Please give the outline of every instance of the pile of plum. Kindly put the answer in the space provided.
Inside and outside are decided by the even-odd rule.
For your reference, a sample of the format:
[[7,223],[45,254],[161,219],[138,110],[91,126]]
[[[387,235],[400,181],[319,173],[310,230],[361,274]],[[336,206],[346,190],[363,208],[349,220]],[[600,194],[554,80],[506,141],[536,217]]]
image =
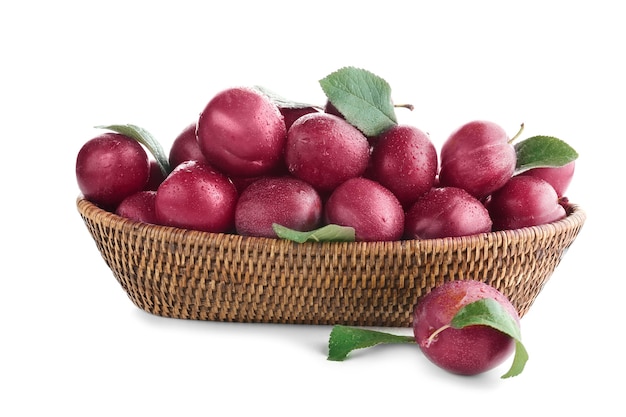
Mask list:
[[562,199],[574,173],[574,161],[558,166],[538,167],[517,173],[517,156],[513,142],[502,127],[490,121],[471,121],[453,132],[438,151],[428,135],[416,127],[395,123],[377,135],[367,135],[345,119],[329,99],[324,106],[285,106],[257,87],[232,87],[217,93],[189,126],[173,141],[166,164],[157,164],[151,153],[136,139],[118,132],[106,132],[86,142],[78,153],[76,164],[77,183],[84,197],[103,208],[136,221],[218,233],[234,233],[251,236],[276,237],[275,224],[298,231],[310,231],[329,224],[352,227],[357,241],[385,241],[461,236],[549,223],[566,217]]

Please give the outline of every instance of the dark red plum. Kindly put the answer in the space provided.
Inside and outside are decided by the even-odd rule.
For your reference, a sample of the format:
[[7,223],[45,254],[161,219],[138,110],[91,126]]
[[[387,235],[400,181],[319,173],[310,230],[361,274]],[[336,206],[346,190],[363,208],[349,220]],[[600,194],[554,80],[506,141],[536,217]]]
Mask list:
[[320,110],[316,108],[311,106],[312,107],[279,107],[279,109],[284,118],[285,124],[287,131],[295,121],[302,116],[306,114],[319,112]]
[[507,230],[540,225],[550,223],[564,218],[567,214],[564,208],[559,202],[559,198],[553,187],[545,180],[532,176],[519,175],[512,178],[502,187],[491,195],[485,204],[493,221],[493,230]]
[[151,191],[156,191],[158,187],[166,177],[156,160],[150,158],[150,169],[149,178],[144,190]]
[[179,165],[181,163],[186,161],[195,160],[202,162],[207,162],[205,157],[200,148],[196,134],[196,122],[194,122],[185,127],[174,140],[170,149],[169,156],[169,163],[172,169]]
[[450,327],[451,321],[460,309],[473,302],[488,298],[494,299],[519,323],[520,319],[517,311],[508,298],[492,286],[479,281],[467,280],[469,281],[456,280],[447,282],[434,288],[417,303],[414,312],[413,329],[416,342],[427,358],[436,365],[450,372],[463,375],[474,375],[488,371],[503,363],[515,350],[515,341],[512,337],[489,326],[481,325],[473,325],[458,329]]
[[485,121],[473,121],[462,126],[450,135],[441,147],[439,181],[442,186],[450,186],[464,189],[478,199],[482,199],[501,187],[510,179],[514,172],[516,164],[516,154],[513,145],[509,143],[509,138],[503,128],[493,122]]
[[238,194],[234,185],[227,177],[207,164],[196,161],[187,161],[178,165],[163,182],[158,189],[155,202],[155,210],[159,224],[171,226],[210,232],[230,232],[234,227],[234,217]]
[[155,211],[155,207],[156,191],[148,190],[146,191],[141,191],[127,197],[118,205],[115,211],[117,215],[139,222],[154,224],[158,224],[158,220]]
[[272,171],[282,158],[286,135],[286,125],[278,107],[270,98],[253,88],[238,87],[227,89],[215,95],[209,102],[199,116],[196,133],[200,148],[208,163],[228,176],[249,177],[264,175]]
[[271,225],[276,223],[294,230],[303,231],[310,231],[320,226],[322,218],[322,201],[319,195],[313,187],[304,181],[291,177],[284,176],[263,178],[252,183],[241,193],[235,210],[235,227],[238,234],[245,235],[267,237],[277,237]]
[[133,139],[118,133],[104,133],[86,142],[81,148],[76,158],[76,176],[79,189],[86,199],[108,210],[113,210],[126,197],[144,189],[148,181],[150,173],[150,161],[147,153],[141,145]]
[[370,148],[366,137],[357,129],[339,117],[321,112],[306,114],[296,120],[289,130],[285,151],[285,162],[290,173],[294,176],[307,182],[322,193],[330,192],[345,181],[362,175],[367,167],[369,160]]
[[326,202],[324,215],[326,223],[352,227],[355,229],[355,237],[357,241],[393,241],[402,239],[404,227],[404,211],[399,201],[392,192],[377,182],[369,179],[360,177],[347,180],[336,188]]
[[523,175],[535,176],[544,180],[551,184],[557,193],[558,197],[563,197],[565,194],[573,178],[575,169],[575,160],[569,163],[560,167],[543,167],[531,169],[520,174]]
[[378,137],[371,156],[370,165],[368,169],[368,176],[377,181],[394,193],[405,209],[433,187],[438,169],[438,161],[437,150],[428,136],[416,127],[404,125],[396,125],[386,131]]
[[432,189],[415,202],[406,213],[404,237],[410,239],[425,239],[466,236],[481,233],[490,232],[492,228],[492,221],[487,210],[480,201],[462,189],[454,187],[443,187]]

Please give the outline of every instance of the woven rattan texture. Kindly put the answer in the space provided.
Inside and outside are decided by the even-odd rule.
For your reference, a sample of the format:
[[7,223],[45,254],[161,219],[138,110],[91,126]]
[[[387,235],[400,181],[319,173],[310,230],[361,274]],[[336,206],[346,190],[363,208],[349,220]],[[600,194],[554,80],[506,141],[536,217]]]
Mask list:
[[411,325],[413,308],[419,298],[444,281],[460,279],[476,279],[492,285],[507,295],[523,317],[578,234],[585,220],[585,212],[576,205],[569,206],[567,218],[552,224],[515,230],[489,233],[469,237],[391,242],[309,243],[300,244],[285,240],[248,237],[228,234],[214,234],[132,222],[101,209],[79,197],[77,207],[107,265],[130,298],[139,308],[157,315],[176,318],[221,321],[323,324],[405,327]]

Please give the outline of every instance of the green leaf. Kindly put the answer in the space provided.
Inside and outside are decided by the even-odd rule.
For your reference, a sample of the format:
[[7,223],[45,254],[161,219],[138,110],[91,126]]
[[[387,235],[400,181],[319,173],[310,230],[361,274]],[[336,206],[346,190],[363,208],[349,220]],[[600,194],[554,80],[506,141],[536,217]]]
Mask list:
[[577,159],[578,154],[572,147],[562,140],[551,136],[535,136],[516,143],[514,146],[516,153],[517,159],[515,175],[534,168],[545,167],[557,167],[562,166]]
[[131,138],[144,145],[152,154],[155,158],[163,174],[167,176],[170,172],[170,168],[168,158],[159,142],[146,130],[138,126],[130,124],[126,124],[124,125],[116,125],[96,126],[96,128],[107,129],[122,134]]
[[349,122],[368,136],[375,136],[397,124],[394,106],[391,99],[391,89],[388,83],[383,79],[366,70],[353,67],[344,67],[330,74],[319,81],[322,88],[328,99],[345,118]]
[[512,337],[515,341],[515,353],[512,365],[508,372],[501,377],[506,378],[518,375],[522,372],[528,359],[528,354],[521,341],[521,333],[519,325],[513,316],[497,301],[491,298],[485,298],[466,305],[466,306],[457,312],[451,322],[451,327],[459,329],[467,326],[476,325],[482,325],[489,326],[502,332]]
[[312,107],[315,108],[322,109],[321,106],[308,103],[290,100],[267,88],[257,85],[252,88],[257,90],[266,96],[280,108],[291,108],[295,109]]
[[328,360],[337,361],[343,361],[352,350],[370,347],[380,344],[405,343],[415,343],[414,336],[402,336],[371,330],[345,326],[341,325],[335,325],[331,331],[329,342]]
[[273,224],[273,229],[279,238],[290,240],[300,243],[303,243],[307,241],[319,242],[328,241],[335,241],[350,242],[355,240],[355,232],[354,228],[332,224],[310,231],[306,232],[297,231],[278,224]]

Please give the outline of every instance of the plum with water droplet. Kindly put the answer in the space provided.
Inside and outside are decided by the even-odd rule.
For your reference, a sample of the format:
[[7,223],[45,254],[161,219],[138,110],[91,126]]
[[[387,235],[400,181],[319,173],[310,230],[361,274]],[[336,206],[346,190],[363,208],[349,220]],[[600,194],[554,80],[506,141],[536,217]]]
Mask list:
[[507,230],[540,225],[550,223],[564,218],[566,214],[564,207],[560,204],[558,195],[553,187],[545,180],[532,176],[519,175],[512,178],[502,187],[491,195],[485,203],[493,222],[493,230]]
[[286,139],[286,129],[284,118],[275,102],[255,88],[233,87],[217,93],[209,102],[199,116],[196,133],[199,146],[208,163],[228,176],[251,177],[263,175],[272,171],[281,160]]
[[319,227],[322,219],[322,201],[319,195],[313,187],[304,181],[288,176],[281,177],[267,177],[259,179],[247,186],[238,199],[235,212],[235,226],[237,233],[242,235],[268,237],[277,237],[271,224],[276,223],[297,231],[309,231]]
[[178,135],[174,140],[170,148],[169,157],[169,163],[172,169],[179,165],[181,163],[186,161],[195,160],[202,162],[207,162],[198,142],[196,134],[196,127],[197,123],[193,122],[186,126]]
[[485,325],[472,325],[461,328],[451,327],[452,318],[464,307],[473,302],[488,298],[494,299],[508,312],[519,325],[519,314],[508,298],[492,286],[480,281],[470,280],[454,280],[437,286],[419,300],[414,310],[413,321],[413,331],[416,342],[427,358],[436,365],[450,372],[463,375],[474,375],[488,371],[503,363],[515,351],[515,340],[510,336],[492,327]]
[[126,197],[144,189],[148,181],[150,173],[150,163],[148,155],[142,146],[132,138],[118,133],[111,133],[107,132],[87,141],[81,148],[77,156],[75,169],[78,186],[84,197],[88,200],[106,209],[113,210]]
[[505,130],[494,122],[478,120],[465,124],[452,133],[441,147],[439,181],[441,185],[462,188],[477,198],[482,199],[504,185],[513,174],[516,166],[516,153]]
[[377,181],[394,193],[403,206],[407,208],[420,197],[433,187],[438,169],[438,161],[437,150],[428,136],[416,127],[407,125],[395,125],[377,137],[371,156],[370,164],[368,168],[368,176]]
[[399,240],[402,236],[404,228],[404,211],[399,201],[391,191],[375,181],[361,177],[347,180],[336,188],[326,202],[324,216],[327,223],[355,228],[355,240],[360,241],[392,241]]
[[120,216],[139,222],[154,224],[158,224],[158,220],[155,211],[156,191],[150,190],[144,190],[131,195],[125,198],[116,208],[115,213]]
[[518,175],[525,175],[534,176],[542,179],[551,184],[557,193],[557,197],[563,197],[565,194],[573,178],[575,167],[575,161],[571,162],[559,167],[540,167],[531,169]]
[[404,236],[409,239],[424,239],[454,237],[490,232],[492,228],[492,221],[486,208],[480,201],[462,189],[454,187],[433,188],[414,203],[406,213]]
[[367,138],[356,128],[343,119],[336,116],[321,112],[305,114],[293,123],[289,130],[285,150],[285,162],[289,171],[293,176],[309,183],[321,193],[328,193],[347,180],[353,178],[361,176],[365,171],[369,162],[370,148]]
[[198,161],[188,161],[180,164],[174,169],[158,188],[155,201],[155,210],[159,224],[190,229],[217,233],[222,232],[230,232],[234,227],[234,216],[238,194],[234,185],[226,176],[209,165]]

